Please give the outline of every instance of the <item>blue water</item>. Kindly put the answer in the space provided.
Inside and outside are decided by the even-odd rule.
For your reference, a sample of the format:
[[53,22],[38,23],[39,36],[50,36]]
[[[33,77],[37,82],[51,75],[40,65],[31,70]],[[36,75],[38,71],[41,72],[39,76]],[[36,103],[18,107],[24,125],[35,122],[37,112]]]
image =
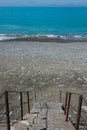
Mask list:
[[0,35],[1,39],[7,38],[11,36],[11,37],[22,36],[42,36],[46,36],[50,37],[55,36],[61,36],[61,38],[65,38],[65,36],[69,37],[73,36],[76,38],[87,37],[87,8],[85,7],[0,7]]

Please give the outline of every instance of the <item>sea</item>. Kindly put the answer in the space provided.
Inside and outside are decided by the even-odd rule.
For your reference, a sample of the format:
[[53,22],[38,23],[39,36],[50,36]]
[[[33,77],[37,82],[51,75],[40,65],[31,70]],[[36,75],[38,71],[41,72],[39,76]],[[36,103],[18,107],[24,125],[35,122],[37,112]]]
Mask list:
[[0,7],[0,41],[11,39],[23,38],[32,37],[38,37],[42,38],[44,37],[49,38],[71,40],[87,40],[87,7]]

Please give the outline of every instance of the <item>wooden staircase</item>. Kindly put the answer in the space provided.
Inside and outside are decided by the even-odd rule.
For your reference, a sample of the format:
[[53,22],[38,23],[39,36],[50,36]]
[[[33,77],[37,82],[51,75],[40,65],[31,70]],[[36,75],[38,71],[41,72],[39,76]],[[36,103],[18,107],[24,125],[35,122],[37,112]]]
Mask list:
[[24,120],[23,121],[19,121],[16,125],[15,123],[14,130],[74,130],[74,128],[70,122],[66,122],[65,120],[65,116],[63,111],[62,109],[62,105],[61,103],[57,103],[49,102],[51,103],[47,102],[43,102],[45,103],[35,103],[32,110],[30,114],[26,114],[24,117]]

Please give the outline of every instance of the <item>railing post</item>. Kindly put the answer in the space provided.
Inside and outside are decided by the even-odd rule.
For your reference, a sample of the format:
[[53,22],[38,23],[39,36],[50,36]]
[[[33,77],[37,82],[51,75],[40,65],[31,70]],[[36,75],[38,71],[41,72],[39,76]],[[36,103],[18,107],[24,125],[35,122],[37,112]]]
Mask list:
[[81,110],[83,97],[82,95],[79,96],[78,109],[77,115],[76,126],[76,130],[79,130],[79,126],[81,114]]
[[28,113],[30,113],[30,103],[29,92],[27,92],[27,96],[28,108]]
[[60,89],[60,103],[61,101],[61,95],[62,91]]
[[8,96],[8,92],[6,90],[5,95],[5,100],[6,108],[6,112],[7,124],[7,130],[10,130],[10,123],[9,110],[9,105]]
[[65,104],[64,110],[64,114],[66,114],[67,106],[68,95],[67,91],[66,93]]
[[23,101],[22,96],[22,92],[20,92],[20,100],[21,112],[21,120],[23,120]]
[[35,102],[37,102],[36,91],[35,89]]
[[68,121],[69,112],[70,106],[71,97],[71,93],[69,93],[68,103],[67,107],[66,116],[66,121]]

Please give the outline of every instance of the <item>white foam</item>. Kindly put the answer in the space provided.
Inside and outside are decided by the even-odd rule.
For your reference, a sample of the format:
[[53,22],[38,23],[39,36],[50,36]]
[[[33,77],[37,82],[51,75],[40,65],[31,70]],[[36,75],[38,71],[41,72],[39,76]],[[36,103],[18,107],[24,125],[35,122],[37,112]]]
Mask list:
[[0,41],[13,39],[16,39],[18,37],[12,36],[8,35],[10,36],[4,34],[0,34]]
[[44,35],[46,34],[40,35],[42,34],[35,35],[31,35],[27,34],[23,35],[19,34],[15,35],[16,34],[0,34],[0,41],[8,40],[20,38],[26,38],[30,37],[34,38],[32,37],[45,38],[49,38],[47,39],[51,38],[49,39],[53,38],[58,39],[69,40],[67,39],[71,40],[69,39],[73,40],[71,39],[76,40],[82,40],[87,39],[87,37],[85,34],[84,36],[80,35],[71,35],[73,36],[69,35],[56,35],[50,34]]
[[5,37],[1,36],[0,37],[0,41],[9,39],[10,38],[3,36]]
[[45,35],[49,38],[57,38],[59,36],[55,35]]
[[42,34],[44,35],[39,34],[37,35],[32,35],[32,37],[40,37],[44,38],[42,37],[53,38],[57,38],[58,36],[57,35],[47,34]]
[[66,39],[66,36],[60,35],[61,40],[62,39]]
[[77,38],[82,38],[82,36],[80,35],[75,35],[72,37]]

